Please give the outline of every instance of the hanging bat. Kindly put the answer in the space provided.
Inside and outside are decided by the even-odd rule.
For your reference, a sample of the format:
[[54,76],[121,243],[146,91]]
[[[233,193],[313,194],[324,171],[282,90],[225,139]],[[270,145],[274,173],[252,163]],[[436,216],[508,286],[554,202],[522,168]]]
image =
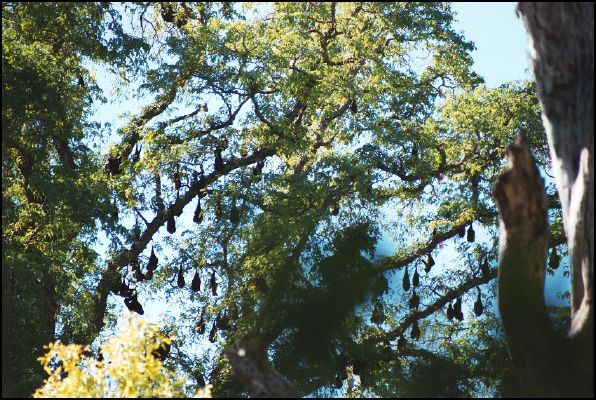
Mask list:
[[410,283],[408,271],[406,267],[402,282],[402,286],[404,291],[408,291],[410,288]]
[[182,267],[180,267],[177,279],[177,286],[180,288],[184,288],[185,284],[184,276],[183,275],[183,271]]

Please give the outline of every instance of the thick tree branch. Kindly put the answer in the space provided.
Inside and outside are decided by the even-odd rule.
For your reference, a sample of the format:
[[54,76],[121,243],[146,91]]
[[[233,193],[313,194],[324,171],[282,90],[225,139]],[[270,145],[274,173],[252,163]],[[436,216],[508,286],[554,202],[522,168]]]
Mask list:
[[64,139],[60,139],[53,137],[52,140],[55,148],[58,154],[62,164],[72,170],[76,169],[76,164],[74,160],[74,155],[68,144]]
[[266,346],[257,338],[253,336],[249,336],[241,340],[235,349],[225,351],[225,354],[236,377],[247,391],[250,397],[280,398],[295,397],[293,386],[271,365],[267,357]]
[[397,327],[389,332],[380,332],[371,337],[371,340],[378,342],[382,342],[385,340],[394,340],[402,334],[403,334],[408,327],[412,325],[415,320],[419,320],[428,317],[445,306],[445,305],[459,297],[470,290],[481,285],[489,282],[496,277],[497,273],[496,269],[491,269],[489,274],[472,278],[455,288],[450,290],[425,308],[419,311],[414,312],[405,317]]
[[345,114],[351,104],[351,100],[346,100],[343,105],[336,110],[327,118],[321,120],[317,129],[317,140],[312,146],[309,153],[305,154],[300,160],[294,168],[294,174],[298,174],[302,173],[307,164],[311,158],[315,156],[319,148],[329,146],[332,140],[332,139],[325,141],[322,140],[321,135],[328,127],[334,120],[340,117]]

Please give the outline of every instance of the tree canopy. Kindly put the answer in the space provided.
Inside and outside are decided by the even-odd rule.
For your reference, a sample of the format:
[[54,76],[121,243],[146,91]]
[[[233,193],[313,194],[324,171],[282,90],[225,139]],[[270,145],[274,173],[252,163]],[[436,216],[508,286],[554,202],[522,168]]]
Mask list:
[[[60,368],[46,356],[43,366],[53,374],[37,394],[46,396],[107,394],[87,381],[104,375],[90,355],[81,358],[81,348],[62,345],[84,345],[97,358],[120,316],[130,311],[141,314],[158,292],[177,315],[163,324],[177,333],[164,365],[139,359],[146,373],[117,369],[147,347],[121,335],[127,353],[114,356],[112,380],[132,378],[140,386],[108,392],[123,396],[193,394],[210,382],[215,397],[253,394],[240,377],[234,377],[227,354],[246,339],[286,380],[293,395],[472,396],[510,393],[515,384],[499,321],[493,311],[498,219],[491,190],[506,161],[506,147],[522,132],[528,139],[540,170],[550,171],[548,149],[534,82],[513,82],[489,89],[471,67],[474,45],[453,29],[453,13],[447,3],[278,3],[260,6],[235,3],[7,3],[2,4],[2,76],[3,104],[2,167],[3,395],[30,396],[46,378],[37,359],[50,341],[61,340],[49,350],[64,361]],[[94,69],[119,77],[118,96],[130,93],[143,104],[118,130],[98,123],[92,107],[105,99]],[[548,186],[551,251],[565,255],[565,240],[555,188]],[[383,237],[392,239],[392,254],[380,257],[378,250]],[[145,392],[146,384],[170,380],[175,387]],[[59,378],[66,368],[70,386]],[[139,319],[129,331],[143,330]]]

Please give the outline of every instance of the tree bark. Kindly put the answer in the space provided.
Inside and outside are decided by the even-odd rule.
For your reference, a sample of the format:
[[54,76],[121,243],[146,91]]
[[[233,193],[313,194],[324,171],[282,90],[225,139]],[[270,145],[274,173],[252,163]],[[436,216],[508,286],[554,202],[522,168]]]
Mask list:
[[235,350],[227,350],[225,353],[234,374],[239,381],[251,397],[266,398],[281,398],[296,397],[293,386],[272,366],[267,357],[266,350],[266,346],[255,336],[246,336],[239,344]]
[[544,190],[526,144],[520,141],[509,148],[510,166],[499,179],[495,189],[500,215],[501,237],[499,260],[499,307],[512,360],[519,373],[528,394],[559,396],[593,396],[593,249],[594,245],[593,200],[593,152],[594,148],[593,105],[594,44],[593,39],[593,3],[520,3],[518,10],[530,38],[532,50],[532,64],[537,84],[556,182],[560,198],[564,225],[568,240],[572,281],[571,289],[571,330],[566,338],[556,336],[549,321],[543,299],[547,228]]
[[507,170],[500,175],[495,190],[500,217],[499,269],[498,278],[498,304],[510,354],[514,365],[520,373],[524,394],[545,395],[562,395],[557,382],[560,371],[558,360],[561,343],[549,321],[544,296],[545,269],[548,239],[548,225],[546,199],[543,184],[525,140],[519,136],[517,143],[508,147],[509,165]]

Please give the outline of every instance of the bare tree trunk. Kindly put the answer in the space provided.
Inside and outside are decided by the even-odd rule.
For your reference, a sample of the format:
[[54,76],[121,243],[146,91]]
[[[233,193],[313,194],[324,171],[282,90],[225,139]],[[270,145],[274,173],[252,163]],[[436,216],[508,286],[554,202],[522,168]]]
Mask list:
[[566,338],[557,337],[547,317],[543,296],[547,229],[544,191],[527,146],[521,140],[509,149],[510,167],[500,178],[495,189],[500,214],[501,238],[499,261],[499,305],[511,357],[529,394],[563,396],[593,396],[593,348],[594,182],[593,76],[594,72],[593,3],[520,3],[519,11],[531,39],[533,63],[557,186],[559,193],[571,259],[572,288],[571,295],[571,330]]

